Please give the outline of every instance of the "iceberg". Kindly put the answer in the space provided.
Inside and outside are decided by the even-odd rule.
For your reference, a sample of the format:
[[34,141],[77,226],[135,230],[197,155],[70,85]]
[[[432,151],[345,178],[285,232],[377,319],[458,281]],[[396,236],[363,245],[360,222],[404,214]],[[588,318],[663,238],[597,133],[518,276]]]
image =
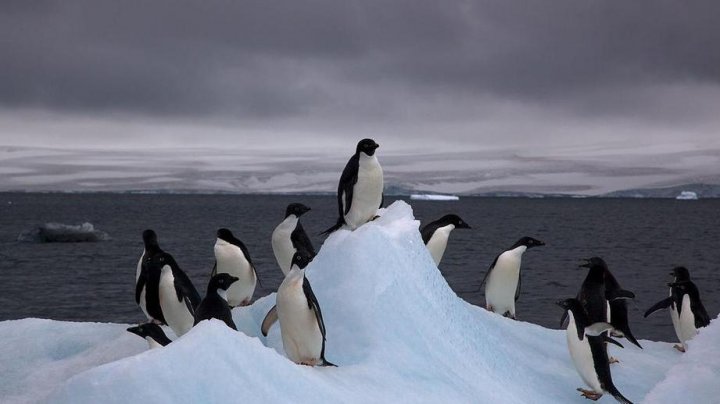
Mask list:
[[674,199],[681,200],[697,200],[698,198],[697,193],[692,191],[681,191],[681,193]]
[[69,225],[61,223],[49,222],[30,230],[22,232],[18,237],[18,241],[27,242],[43,243],[60,242],[92,242],[105,241],[110,239],[108,234],[95,228],[91,223],[87,222],[77,225]]
[[[507,319],[465,302],[452,291],[424,247],[410,206],[399,200],[383,211],[377,219],[353,231],[338,230],[328,238],[306,271],[324,315],[327,332],[326,358],[338,365],[337,369],[296,365],[285,357],[277,323],[265,339],[260,333],[260,323],[275,301],[274,293],[259,299],[251,305],[232,310],[238,333],[216,320],[204,321],[164,348],[149,350],[145,341],[125,331],[125,324],[74,323],[34,319],[0,321],[0,396],[4,402],[97,403],[156,402],[160,403],[193,402],[213,403],[230,402],[314,403],[323,402],[362,403],[372,402],[461,403],[586,403],[575,389],[584,386],[569,357],[564,330],[551,330],[529,323]],[[720,328],[715,320],[690,342],[687,355],[678,353],[669,342],[642,341],[644,351],[626,343],[626,348],[608,347],[620,363],[612,365],[612,376],[620,392],[636,403],[674,403],[692,387],[692,398],[681,402],[715,402],[720,393]],[[600,402],[615,402],[608,394]]]
[[428,194],[411,194],[410,197],[411,200],[437,201],[455,201],[459,200],[459,196],[455,195]]

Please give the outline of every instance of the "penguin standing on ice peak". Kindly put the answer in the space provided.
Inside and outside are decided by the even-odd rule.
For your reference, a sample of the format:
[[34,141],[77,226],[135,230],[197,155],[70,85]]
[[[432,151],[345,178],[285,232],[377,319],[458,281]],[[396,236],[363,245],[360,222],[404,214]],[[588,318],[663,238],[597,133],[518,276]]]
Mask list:
[[280,325],[283,347],[289,359],[296,363],[311,366],[336,366],[325,359],[326,330],[319,304],[305,275],[305,270],[310,261],[309,257],[301,252],[297,252],[293,257],[292,266],[290,271],[278,289],[277,296],[277,314]]
[[613,327],[612,336],[623,337],[638,347],[642,349],[642,347],[632,333],[629,325],[626,299],[635,297],[631,292],[623,290],[619,283],[609,270],[606,268],[604,281],[606,298],[609,304],[608,315],[608,321]]
[[311,241],[299,220],[301,216],[310,210],[310,208],[300,203],[292,203],[287,206],[284,220],[275,228],[272,234],[271,242],[274,255],[284,275],[290,271],[291,263],[294,254],[298,251],[303,251],[311,257],[315,257],[316,253]]
[[486,309],[516,319],[515,307],[515,303],[519,297],[521,286],[521,277],[520,270],[523,253],[528,249],[545,245],[545,243],[531,237],[524,237],[519,240],[509,249],[498,255],[489,268],[481,284],[485,284],[485,291]]
[[166,323],[179,338],[192,328],[194,321],[194,311],[200,302],[200,296],[190,280],[171,255],[167,253],[162,253],[154,256],[147,263],[147,267],[154,272],[160,271],[160,276],[158,288],[159,308]]
[[610,342],[622,346],[607,336],[607,331],[612,330],[612,326],[606,322],[592,322],[579,300],[571,298],[556,303],[567,312],[569,320],[566,332],[569,352],[575,368],[589,389],[578,388],[584,397],[596,401],[606,392],[610,393],[618,402],[632,404],[632,402],[623,396],[617,389],[612,380],[610,369],[610,360],[607,355],[606,342]]
[[127,331],[139,336],[147,341],[150,349],[159,348],[168,345],[171,341],[166,335],[159,325],[152,323],[148,323],[128,328]]
[[[163,252],[158,243],[156,233],[150,229],[146,229],[142,234],[144,250],[137,264],[136,275],[135,301],[149,320],[164,323],[164,319],[151,316],[148,312],[147,307],[147,291],[148,283],[152,275],[152,282],[156,291],[159,280],[159,273],[155,274],[150,274],[147,270],[143,271],[143,265],[146,259]],[[153,296],[157,298],[156,292]]]
[[446,249],[450,233],[455,229],[470,229],[471,227],[457,215],[453,214],[449,214],[425,225],[421,230],[421,234],[423,241],[428,249],[436,265],[439,265]]
[[201,302],[195,312],[195,316],[194,325],[197,325],[200,321],[207,320],[214,318],[225,322],[227,326],[237,331],[237,328],[233,321],[230,307],[227,302],[227,291],[234,282],[238,281],[238,278],[225,273],[220,273],[211,278],[208,285],[206,295]]
[[350,230],[354,230],[364,224],[372,220],[376,217],[377,210],[381,207],[383,199],[383,171],[374,152],[380,146],[372,139],[367,138],[360,141],[357,145],[355,154],[350,158],[343,171],[339,182],[337,195],[339,216],[336,224],[321,234],[328,234],[346,225]]
[[684,267],[680,266],[674,268],[671,273],[674,277],[674,282],[668,283],[670,290],[670,296],[657,303],[645,312],[644,317],[648,317],[651,314],[661,309],[669,308],[673,325],[680,344],[673,347],[681,352],[685,352],[687,348],[687,342],[697,334],[699,328],[707,326],[710,322],[710,318],[700,299],[698,288],[690,279],[689,271]]
[[228,290],[227,296],[230,307],[243,306],[249,305],[255,289],[258,277],[248,250],[244,244],[233,235],[231,231],[225,228],[222,228],[217,231],[217,239],[214,248],[214,252],[216,260],[211,276],[221,273],[227,273],[239,279],[232,284]]

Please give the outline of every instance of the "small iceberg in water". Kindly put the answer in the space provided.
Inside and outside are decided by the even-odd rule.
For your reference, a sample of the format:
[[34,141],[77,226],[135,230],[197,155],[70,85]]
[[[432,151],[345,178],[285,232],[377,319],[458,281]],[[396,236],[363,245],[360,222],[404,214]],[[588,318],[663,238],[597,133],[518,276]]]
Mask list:
[[674,199],[681,200],[697,200],[698,198],[697,193],[692,191],[683,191]]
[[455,201],[459,200],[459,196],[455,195],[428,194],[411,194],[410,197],[411,200],[439,201]]
[[30,230],[22,232],[18,237],[18,241],[40,243],[63,242],[67,243],[78,242],[92,242],[105,241],[110,239],[108,234],[94,228],[93,224],[87,222],[77,225],[72,225],[50,222]]

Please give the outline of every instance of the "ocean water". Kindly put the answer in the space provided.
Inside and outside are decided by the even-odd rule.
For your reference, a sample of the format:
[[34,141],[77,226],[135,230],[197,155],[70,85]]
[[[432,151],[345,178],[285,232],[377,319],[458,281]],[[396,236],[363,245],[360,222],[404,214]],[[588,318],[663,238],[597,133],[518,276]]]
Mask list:
[[[270,233],[283,217],[286,204],[300,201],[313,209],[301,219],[318,250],[324,238],[317,235],[336,221],[336,198],[324,196],[210,195],[49,194],[0,193],[0,320],[36,317],[78,321],[137,323],[145,319],[133,300],[136,263],[142,251],[141,232],[148,227],[157,231],[162,248],[173,255],[203,295],[214,260],[213,249],[216,228],[227,227],[247,245],[261,279],[255,298],[274,292],[283,279],[270,247]],[[687,265],[709,313],[714,318],[720,310],[720,254],[716,245],[720,235],[720,200],[681,201],[654,199],[568,199],[464,198],[457,202],[411,201],[416,217],[426,223],[446,213],[458,213],[474,228],[454,231],[439,270],[459,296],[473,304],[484,306],[484,296],[478,285],[495,256],[526,234],[547,242],[547,246],[527,251],[523,260],[523,289],[517,305],[518,319],[557,329],[562,311],[553,302],[576,294],[587,270],[577,267],[581,259],[596,255],[604,258],[621,285],[637,295],[629,304],[631,326],[637,339],[676,340],[668,313],[658,313],[644,320],[641,313],[665,296],[672,266]],[[111,240],[93,243],[33,243],[17,241],[18,234],[48,222],[75,224],[87,222],[110,235]]]

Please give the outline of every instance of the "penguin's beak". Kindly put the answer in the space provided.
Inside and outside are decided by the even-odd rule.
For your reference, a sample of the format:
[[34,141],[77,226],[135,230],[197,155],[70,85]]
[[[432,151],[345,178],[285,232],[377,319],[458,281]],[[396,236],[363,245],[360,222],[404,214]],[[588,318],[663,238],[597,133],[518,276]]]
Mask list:
[[379,148],[380,145],[377,143],[375,143],[373,147],[373,149],[375,149]]
[[564,300],[560,300],[554,303],[556,304],[556,305],[564,309],[566,308],[566,305]]
[[462,224],[458,226],[458,228],[463,229],[471,229],[471,226],[468,224],[464,222]]
[[302,214],[306,213],[311,210],[311,208],[306,206],[303,209],[302,207],[301,214]]
[[581,268],[590,268],[591,264],[590,265],[590,260],[586,259],[581,260],[584,261],[583,263],[578,266]]
[[139,336],[142,337],[139,326],[135,326],[135,327],[126,328],[128,329],[126,331],[130,332]]

